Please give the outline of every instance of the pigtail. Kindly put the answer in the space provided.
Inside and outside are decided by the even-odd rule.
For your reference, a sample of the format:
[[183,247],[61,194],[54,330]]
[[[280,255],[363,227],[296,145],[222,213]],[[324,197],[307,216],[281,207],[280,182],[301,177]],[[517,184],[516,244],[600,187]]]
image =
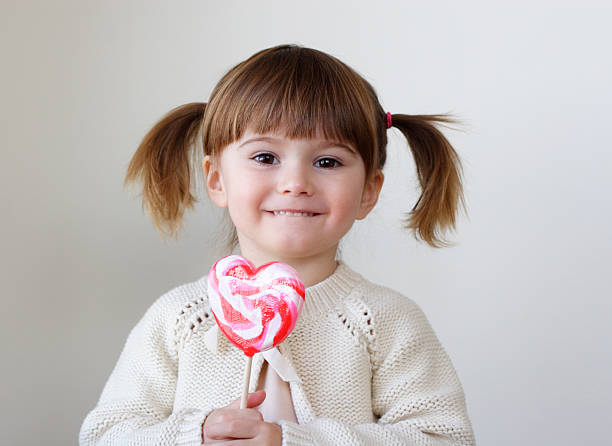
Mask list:
[[437,237],[439,233],[450,228],[455,230],[456,216],[460,201],[466,211],[462,182],[462,166],[458,155],[444,135],[438,129],[433,123],[460,123],[457,119],[444,115],[414,115],[392,114],[392,125],[397,128],[403,133],[407,140],[415,161],[417,174],[422,193],[405,221],[405,228],[413,231],[416,239],[420,236],[426,243],[435,248],[453,246]]
[[155,227],[165,241],[167,234],[175,237],[182,225],[183,216],[186,208],[193,208],[193,204],[198,201],[189,188],[193,184],[190,160],[195,159],[195,139],[199,131],[207,103],[190,103],[175,108],[168,113],[146,134],[132,158],[127,169],[124,185],[142,180],[143,212],[146,206]]

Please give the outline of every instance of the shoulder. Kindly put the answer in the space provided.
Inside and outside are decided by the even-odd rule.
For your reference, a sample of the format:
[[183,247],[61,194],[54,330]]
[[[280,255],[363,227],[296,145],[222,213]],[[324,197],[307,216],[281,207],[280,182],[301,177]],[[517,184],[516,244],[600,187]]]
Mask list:
[[409,351],[413,351],[437,347],[439,341],[427,317],[419,305],[411,298],[390,287],[372,282],[358,274],[355,288],[346,303],[346,309],[351,311],[355,317],[360,320],[359,325],[369,342],[371,352],[373,356],[373,364],[376,368],[385,357],[404,354]]
[[145,316],[162,318],[166,320],[170,320],[175,319],[180,314],[182,310],[194,307],[206,300],[206,290],[204,286],[205,282],[203,277],[199,279],[179,285],[165,292],[155,300],[147,310]]
[[370,281],[360,274],[355,274],[359,277],[353,295],[359,306],[369,313],[377,326],[385,325],[391,328],[395,326],[399,323],[403,328],[408,329],[412,326],[430,325],[421,307],[411,298],[390,287]]
[[[176,355],[180,344],[185,337],[186,329],[194,330],[192,320],[198,321],[197,312],[207,313],[203,308],[208,308],[208,302],[205,285],[205,276],[193,281],[182,284],[170,289],[153,301],[139,321],[133,332],[144,332],[151,341],[165,344],[168,351],[171,355]],[[199,317],[201,323],[204,319]]]

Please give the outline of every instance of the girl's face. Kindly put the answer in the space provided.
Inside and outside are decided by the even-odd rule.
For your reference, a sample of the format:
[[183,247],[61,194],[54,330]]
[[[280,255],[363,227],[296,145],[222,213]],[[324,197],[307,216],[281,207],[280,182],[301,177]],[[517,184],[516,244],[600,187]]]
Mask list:
[[375,205],[383,182],[383,175],[380,171],[366,184],[364,162],[354,147],[328,141],[318,137],[314,139],[287,139],[281,133],[255,134],[249,130],[238,140],[224,148],[216,166],[208,155],[203,162],[209,196],[219,207],[228,207],[230,216],[236,228],[242,255],[257,265],[273,260],[286,261],[327,256],[334,258],[339,241],[349,230],[356,219],[363,219]]

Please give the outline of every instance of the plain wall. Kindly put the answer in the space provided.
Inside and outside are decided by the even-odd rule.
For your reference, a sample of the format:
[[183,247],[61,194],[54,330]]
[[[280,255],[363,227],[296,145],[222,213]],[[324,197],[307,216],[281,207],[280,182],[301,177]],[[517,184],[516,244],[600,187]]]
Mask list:
[[390,130],[385,184],[377,207],[365,221],[357,223],[343,242],[343,259],[369,279],[393,287],[422,306],[461,378],[478,445],[600,444],[609,437],[611,348],[610,238],[611,145],[609,141],[612,69],[609,53],[611,9],[605,2],[479,2],[337,1],[283,2],[128,1],[86,2],[76,1],[2,1],[0,14],[2,159],[0,170],[2,216],[0,277],[2,284],[0,444],[75,444],[81,423],[98,398],[131,329],[155,299],[173,287],[205,275],[217,256],[220,212],[209,203],[203,190],[197,210],[187,214],[180,238],[165,245],[142,209],[137,189],[121,189],[127,165],[142,137],[161,116],[178,104],[206,100],[222,73],[258,50],[282,43],[296,43],[324,50],[346,62],[373,84],[384,107],[393,113],[454,113],[469,124],[462,132],[442,128],[463,160],[468,215],[460,214],[456,232],[446,236],[456,247],[434,250],[401,229],[401,220],[418,199],[416,174],[410,152],[399,131]]

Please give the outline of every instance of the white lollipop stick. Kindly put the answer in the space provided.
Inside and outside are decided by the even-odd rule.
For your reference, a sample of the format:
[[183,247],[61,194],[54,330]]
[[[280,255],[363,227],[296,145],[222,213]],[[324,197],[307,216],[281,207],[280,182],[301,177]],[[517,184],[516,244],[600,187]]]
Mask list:
[[250,379],[252,360],[252,356],[248,357],[244,375],[244,382],[243,391],[241,399],[240,408],[243,409],[247,407],[248,392]]

